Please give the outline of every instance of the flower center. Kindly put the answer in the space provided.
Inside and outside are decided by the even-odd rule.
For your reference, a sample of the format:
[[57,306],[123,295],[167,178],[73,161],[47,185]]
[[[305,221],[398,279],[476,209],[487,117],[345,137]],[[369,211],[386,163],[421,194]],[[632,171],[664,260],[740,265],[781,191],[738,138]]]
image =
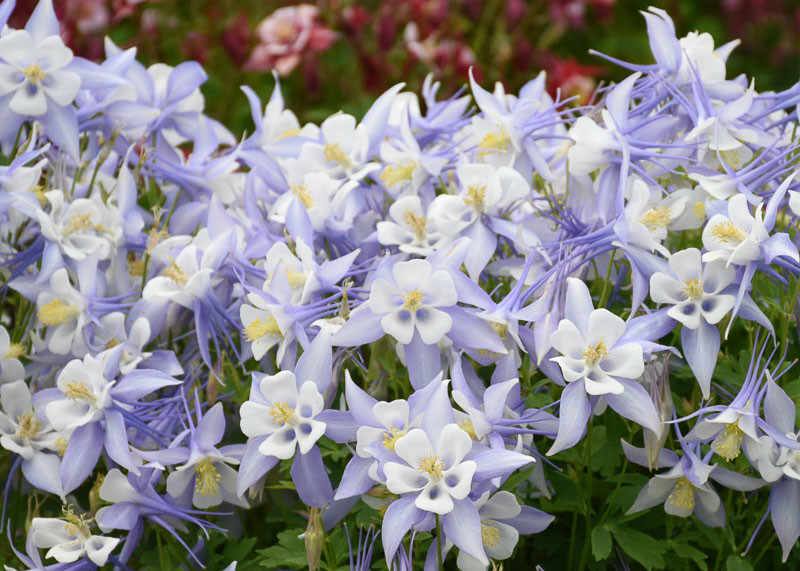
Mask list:
[[427,231],[427,219],[422,215],[416,213],[408,209],[403,215],[403,221],[414,233],[417,240],[421,241],[425,240]]
[[721,243],[739,244],[741,242],[746,238],[746,234],[730,220],[716,224],[711,230],[711,236]]
[[738,424],[738,420],[733,423],[727,424],[723,432],[717,437],[712,445],[712,449],[719,455],[729,461],[733,461],[741,452],[741,446],[744,438],[744,434]]
[[405,293],[403,297],[403,309],[413,312],[415,312],[422,308],[423,304],[424,295],[421,290],[412,290]]
[[21,414],[17,417],[18,427],[16,433],[17,437],[28,440],[35,438],[42,428],[41,422],[36,417],[32,410]]
[[695,506],[694,489],[694,485],[685,477],[680,477],[677,481],[674,489],[667,500],[674,506],[686,509],[691,509]]
[[457,425],[470,436],[473,440],[477,441],[479,440],[477,436],[475,431],[474,424],[471,419],[465,419],[460,421],[457,421]]
[[66,389],[63,394],[70,400],[83,401],[93,405],[96,401],[96,396],[87,386],[83,381],[76,381],[75,382],[66,384]]
[[292,425],[296,423],[295,413],[295,409],[291,408],[286,402],[278,402],[273,405],[273,407],[269,409],[269,413],[272,417],[274,422],[280,426],[286,425],[287,424]]
[[253,342],[265,336],[283,336],[274,316],[263,320],[257,319],[250,323],[243,331],[248,342]]
[[406,161],[397,165],[391,165],[386,167],[380,176],[381,179],[387,187],[390,187],[400,183],[404,183],[407,181],[411,181],[413,173],[417,166],[417,163],[412,161]]
[[384,433],[384,437],[382,443],[387,450],[394,451],[396,442],[400,438],[405,435],[405,429],[398,429],[393,427],[389,427],[388,431]]
[[7,353],[3,358],[18,358],[23,356],[26,354],[24,345],[20,343],[14,342],[9,345],[9,349]]
[[189,277],[186,271],[179,267],[174,259],[171,259],[171,263],[163,272],[164,276],[172,280],[183,287],[188,281]]
[[588,367],[594,367],[599,363],[608,358],[609,352],[604,342],[602,340],[593,346],[588,346],[583,350],[582,355]]
[[482,158],[488,154],[501,154],[509,149],[511,141],[510,137],[504,129],[502,129],[498,132],[491,132],[484,136],[478,144],[478,148],[482,150],[477,154]]
[[431,454],[431,455],[424,458],[420,461],[418,469],[422,472],[429,475],[433,479],[438,479],[442,477],[444,469],[444,463],[441,461],[439,456]]
[[82,214],[76,214],[72,216],[62,231],[62,236],[66,238],[75,233],[89,230],[93,230],[97,232],[106,232],[107,228],[101,224],[94,224],[92,221],[92,215],[89,213],[84,213]]
[[296,184],[291,187],[292,192],[303,204],[308,210],[313,207],[315,203],[313,198],[309,192],[307,186],[304,184]]
[[71,506],[66,506],[62,508],[62,512],[66,520],[65,527],[66,532],[70,535],[77,538],[79,535],[85,539],[90,537],[91,533],[89,528],[91,520],[92,519],[83,514],[79,516],[74,513]]
[[668,206],[662,206],[648,210],[639,220],[639,221],[648,228],[648,230],[653,231],[667,227],[671,220],[670,209]]
[[489,324],[490,326],[501,339],[502,341],[506,341],[508,336],[508,325],[506,324],[494,321],[490,321]]
[[472,205],[475,210],[479,212],[483,212],[485,208],[486,189],[486,185],[469,185],[466,190],[467,196],[463,198],[464,204]]
[[484,522],[481,522],[481,536],[482,542],[485,547],[495,547],[499,540],[500,535],[497,527],[493,525],[488,521]]
[[696,217],[700,220],[705,220],[706,216],[706,206],[704,202],[695,202],[692,210]]
[[290,287],[295,288],[299,288],[305,285],[307,278],[305,273],[296,271],[291,269],[286,269],[285,272]]
[[58,326],[76,317],[79,312],[78,308],[59,299],[56,299],[48,303],[38,309],[37,314],[39,321],[46,326]]
[[283,139],[300,135],[301,131],[299,128],[291,128],[293,129],[288,129],[281,134],[278,138],[279,139]]
[[690,299],[693,301],[695,301],[701,297],[704,293],[703,288],[703,284],[696,278],[684,281],[685,285],[682,289],[682,294],[685,299]]
[[66,450],[68,444],[68,440],[62,437],[58,437],[53,445],[55,450],[59,455],[63,457]]
[[38,86],[42,82],[45,77],[45,73],[35,62],[27,67],[24,71],[24,75],[27,80],[32,84]]
[[214,496],[219,490],[219,483],[221,476],[215,467],[212,459],[207,457],[201,460],[193,467],[196,475],[195,486],[195,491],[204,496]]
[[343,168],[347,168],[351,166],[351,162],[350,159],[338,143],[327,143],[324,148],[324,156],[326,160],[336,163]]

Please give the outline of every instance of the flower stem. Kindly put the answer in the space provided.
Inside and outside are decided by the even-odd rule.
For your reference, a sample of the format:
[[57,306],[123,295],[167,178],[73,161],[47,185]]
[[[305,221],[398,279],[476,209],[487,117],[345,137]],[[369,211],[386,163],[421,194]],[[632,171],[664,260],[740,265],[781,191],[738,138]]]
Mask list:
[[435,514],[435,518],[437,533],[437,559],[438,567],[439,571],[443,570],[442,552],[441,539],[441,531],[440,518],[439,514]]

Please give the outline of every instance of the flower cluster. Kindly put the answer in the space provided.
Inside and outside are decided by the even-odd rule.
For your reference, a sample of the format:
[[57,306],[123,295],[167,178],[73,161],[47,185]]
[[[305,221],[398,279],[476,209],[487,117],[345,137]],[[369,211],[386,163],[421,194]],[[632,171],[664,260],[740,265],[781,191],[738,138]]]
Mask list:
[[[14,552],[32,570],[57,561],[62,569],[136,565],[156,538],[179,543],[198,564],[209,562],[205,541],[231,524],[225,513],[264,513],[293,500],[308,518],[305,546],[311,568],[318,566],[326,535],[348,518],[376,523],[387,566],[412,569],[415,545],[426,551],[426,568],[441,568],[451,550],[460,569],[485,569],[511,557],[521,536],[545,531],[555,518],[535,506],[558,494],[551,482],[581,441],[591,455],[590,428],[620,422],[629,436],[610,447],[648,469],[665,468],[639,490],[629,515],[663,503],[665,512],[722,528],[736,495],[722,502],[717,487],[770,495],[763,517],[771,517],[785,561],[800,533],[800,446],[793,402],[786,390],[800,273],[796,224],[800,211],[796,134],[800,88],[760,94],[746,77],[727,79],[725,62],[735,43],[716,48],[709,34],[692,33],[679,39],[669,15],[653,7],[645,14],[655,65],[622,64],[634,73],[602,91],[588,108],[550,97],[543,73],[514,95],[471,82],[471,94],[437,99],[439,84],[428,78],[419,97],[398,84],[379,97],[361,120],[342,112],[305,125],[287,108],[277,85],[265,106],[253,89],[242,87],[255,128],[240,140],[204,112],[204,70],[196,62],[145,67],[109,39],[100,64],[77,57],[62,43],[51,0],[42,0],[22,30],[4,27],[15,2],[7,0],[0,7],[0,236],[0,272],[5,300],[0,328],[0,466],[6,467],[3,506],[38,490],[24,552]],[[294,12],[262,30],[287,44],[282,65],[290,66],[308,18]],[[376,534],[369,529],[355,567],[370,566]],[[730,365],[733,347],[751,353],[741,370]]]

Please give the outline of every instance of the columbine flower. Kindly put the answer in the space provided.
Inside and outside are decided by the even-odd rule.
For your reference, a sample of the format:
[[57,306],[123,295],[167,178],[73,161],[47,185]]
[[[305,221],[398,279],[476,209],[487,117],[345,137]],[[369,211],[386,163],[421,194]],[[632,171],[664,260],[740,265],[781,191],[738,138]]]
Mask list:
[[72,51],[66,47],[58,35],[49,36],[37,43],[27,30],[16,30],[0,37],[0,96],[8,96],[13,94],[7,104],[10,110],[18,115],[38,117],[46,113],[50,105],[65,106],[70,104],[75,98],[81,83],[80,75],[64,69],[73,59]]
[[429,345],[438,343],[452,326],[452,317],[437,307],[450,307],[457,303],[458,297],[453,280],[445,270],[433,272],[431,264],[424,260],[412,260],[395,264],[392,270],[393,283],[381,277],[374,282],[370,293],[369,308],[374,314],[383,315],[380,322],[382,329],[403,344],[410,344],[416,332],[424,343]]
[[47,417],[57,430],[67,430],[76,428],[103,418],[105,409],[111,406],[112,402],[110,391],[116,381],[106,379],[103,363],[91,355],[86,355],[83,360],[75,359],[69,362],[57,377],[56,383],[57,387],[63,394],[65,398],[53,401],[48,404],[46,410]]
[[313,381],[306,380],[298,390],[296,376],[290,371],[282,371],[275,375],[263,377],[257,385],[263,401],[257,402],[250,400],[244,403],[240,410],[242,432],[249,437],[266,437],[257,448],[262,455],[285,459],[291,458],[297,449],[303,454],[307,454],[318,440],[325,432],[326,424],[314,419],[323,409],[323,398]]
[[71,508],[63,508],[64,519],[50,518],[33,518],[30,531],[35,547],[48,549],[46,557],[55,559],[60,563],[72,563],[85,556],[93,563],[100,567],[105,565],[111,552],[116,548],[120,539],[91,534],[90,526],[91,520],[84,515],[76,515]]
[[26,460],[32,459],[36,453],[45,450],[54,450],[55,443],[59,435],[53,431],[51,424],[45,416],[37,413],[34,409],[30,392],[24,381],[20,380],[0,387],[0,402],[2,406],[0,413],[0,444],[4,448],[19,455]]
[[716,214],[709,220],[704,229],[702,235],[704,247],[708,250],[703,256],[704,261],[722,260],[729,264],[743,265],[761,259],[760,244],[769,238],[769,234],[764,225],[763,216],[763,206],[759,205],[756,209],[755,216],[751,214],[748,205],[747,198],[743,193],[729,198],[727,214]]
[[25,378],[25,371],[24,367],[17,357],[25,355],[25,347],[19,343],[11,343],[7,330],[0,324],[0,384],[7,383]]
[[71,285],[68,272],[64,267],[55,271],[51,276],[49,281],[50,291],[42,291],[37,298],[37,316],[40,323],[48,329],[46,340],[48,349],[54,353],[64,356],[70,352],[74,355],[85,354],[88,349],[83,330],[90,318],[87,314],[88,301],[80,292]]
[[162,271],[162,275],[149,279],[141,293],[144,300],[168,299],[188,309],[192,309],[194,301],[205,296],[211,287],[214,268],[208,266],[208,256],[203,255],[194,244],[188,244]]
[[455,424],[448,424],[442,430],[438,441],[434,446],[422,429],[413,429],[395,442],[394,451],[405,464],[394,462],[387,462],[383,468],[386,475],[386,485],[391,492],[397,494],[416,493],[415,504],[417,508],[443,515],[452,511],[454,507],[453,500],[463,500],[469,492],[476,467],[475,462],[463,459],[471,451],[473,441],[467,433]]
[[442,234],[437,228],[435,220],[426,213],[418,196],[404,196],[393,203],[390,207],[388,212],[390,220],[385,220],[377,222],[377,236],[380,243],[387,246],[396,245],[401,252],[423,256],[430,254],[445,241]]

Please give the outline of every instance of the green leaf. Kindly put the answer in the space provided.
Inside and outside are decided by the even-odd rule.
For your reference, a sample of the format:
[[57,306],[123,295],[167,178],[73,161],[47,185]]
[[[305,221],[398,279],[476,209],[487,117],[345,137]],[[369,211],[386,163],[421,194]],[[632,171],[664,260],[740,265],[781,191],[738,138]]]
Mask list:
[[704,560],[708,557],[706,554],[692,546],[685,543],[681,543],[674,540],[670,542],[673,551],[683,560],[692,559],[699,569],[706,571],[708,568]]
[[503,485],[501,489],[509,491],[514,492],[518,486],[525,482],[529,478],[533,471],[533,465],[527,468],[517,472],[513,474],[509,477]]
[[662,555],[668,548],[661,542],[644,533],[628,528],[617,528],[615,527],[611,529],[615,539],[624,552],[633,559],[640,563],[647,569],[660,568],[664,568],[664,560]]
[[596,561],[600,561],[606,558],[610,555],[612,548],[612,541],[611,534],[603,527],[597,526],[592,530],[591,539],[592,553]]
[[753,571],[752,565],[746,560],[741,557],[734,555],[730,555],[726,560],[726,571]]
[[271,569],[281,568],[300,569],[306,568],[308,564],[304,541],[298,537],[306,530],[299,528],[298,528],[277,533],[278,544],[262,550],[257,551],[260,555],[259,566]]

